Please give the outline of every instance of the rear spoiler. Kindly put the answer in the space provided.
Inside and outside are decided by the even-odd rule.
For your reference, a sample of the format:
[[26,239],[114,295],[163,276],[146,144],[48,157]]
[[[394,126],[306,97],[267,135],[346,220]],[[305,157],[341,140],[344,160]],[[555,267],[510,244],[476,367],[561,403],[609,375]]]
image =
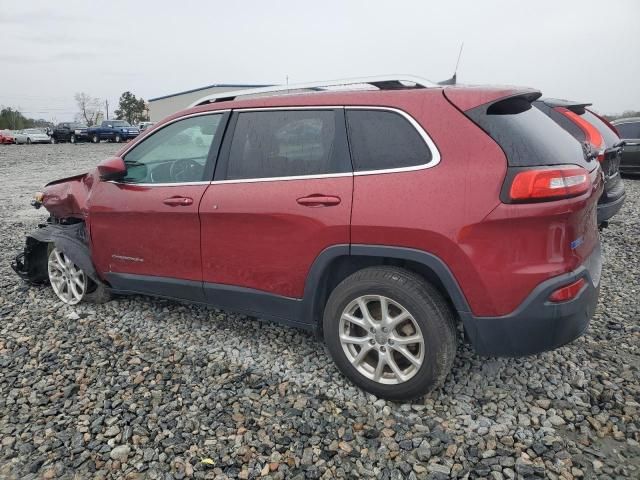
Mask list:
[[548,98],[543,98],[539,100],[544,103],[551,108],[556,107],[562,107],[572,111],[577,114],[583,114],[586,108],[587,107],[592,106],[592,103],[571,101],[562,99]]
[[538,99],[542,95],[540,91],[531,88],[513,87],[492,87],[482,86],[474,87],[466,86],[462,87],[448,86],[443,89],[445,97],[455,106],[460,110],[464,112],[482,105],[489,105],[499,101],[517,97],[528,102],[532,102]]

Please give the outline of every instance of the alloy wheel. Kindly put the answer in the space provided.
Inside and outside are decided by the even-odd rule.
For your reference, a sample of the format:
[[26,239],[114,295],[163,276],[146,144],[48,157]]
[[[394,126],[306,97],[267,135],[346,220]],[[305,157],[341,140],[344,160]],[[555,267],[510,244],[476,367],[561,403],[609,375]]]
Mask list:
[[83,298],[87,290],[87,278],[85,273],[79,268],[62,252],[55,248],[49,254],[48,265],[48,269],[49,279],[52,287],[57,296],[65,303],[72,305],[79,303]]
[[408,381],[419,371],[423,363],[425,350],[423,336],[418,324],[409,311],[397,302],[387,297],[378,295],[363,295],[348,303],[341,316],[339,326],[339,337],[342,348],[351,365],[362,375],[369,379],[382,384],[398,384]]

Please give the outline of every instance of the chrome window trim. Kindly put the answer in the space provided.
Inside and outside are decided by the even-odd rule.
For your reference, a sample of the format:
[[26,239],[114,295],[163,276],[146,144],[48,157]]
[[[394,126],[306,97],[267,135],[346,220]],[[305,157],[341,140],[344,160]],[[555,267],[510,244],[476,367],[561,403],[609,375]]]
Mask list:
[[[428,169],[436,166],[440,163],[441,155],[435,143],[420,124],[416,121],[414,117],[405,111],[394,107],[360,105],[356,106],[339,105],[326,105],[308,106],[265,107],[254,107],[208,111],[195,113],[174,119],[162,126],[164,127],[181,120],[192,117],[230,112],[278,111],[283,110],[333,110],[337,109],[354,110],[373,110],[394,112],[405,118],[417,131],[433,155],[428,163],[413,166],[394,168],[336,173],[290,176],[206,181],[171,183],[136,183],[109,181],[111,183],[148,187],[160,187],[194,185],[206,185],[252,183],[329,178],[335,178],[407,172]],[[128,148],[122,153],[122,157],[132,149],[137,143]]]
[[356,171],[341,173],[291,176],[242,179],[220,180],[211,182],[212,185],[218,184],[235,183],[252,183],[272,181],[280,181],[313,179],[371,175],[406,172],[426,169],[434,167],[440,163],[441,156],[437,147],[433,141],[420,124],[408,113],[403,110],[394,107],[372,106],[367,106],[363,105],[359,106],[326,106],[285,107],[263,107],[232,109],[235,112],[267,111],[288,110],[319,110],[323,109],[368,110],[390,111],[398,114],[405,118],[417,131],[431,152],[432,156],[431,160],[424,164],[412,166],[386,169]]
[[431,160],[427,163],[413,166],[372,170],[353,171],[355,176],[372,175],[405,172],[421,170],[434,167],[440,163],[441,157],[440,153],[435,143],[420,124],[408,113],[403,110],[394,107],[362,106],[347,106],[346,109],[359,110],[369,110],[388,111],[396,113],[402,116],[411,124],[421,137],[432,154]]

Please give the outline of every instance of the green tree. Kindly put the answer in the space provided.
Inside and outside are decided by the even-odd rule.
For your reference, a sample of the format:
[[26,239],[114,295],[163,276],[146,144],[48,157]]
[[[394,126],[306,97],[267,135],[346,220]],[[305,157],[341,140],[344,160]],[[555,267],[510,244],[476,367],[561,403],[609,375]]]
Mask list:
[[143,121],[147,121],[149,120],[146,103],[142,98],[136,98],[135,95],[128,91],[126,91],[120,96],[119,103],[119,108],[114,112],[118,120],[119,119],[124,119],[133,124]]
[[33,119],[27,118],[20,112],[16,109],[12,109],[11,107],[3,107],[0,111],[0,129],[21,130],[21,129],[33,127],[35,123]]

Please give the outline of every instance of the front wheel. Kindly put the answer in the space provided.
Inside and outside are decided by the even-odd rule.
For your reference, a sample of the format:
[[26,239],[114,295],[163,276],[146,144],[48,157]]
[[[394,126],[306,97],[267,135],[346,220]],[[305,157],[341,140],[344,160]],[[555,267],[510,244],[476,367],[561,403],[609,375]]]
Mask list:
[[69,140],[69,141],[71,144],[75,144],[76,142],[76,138],[75,134],[71,134]]
[[98,135],[94,134],[92,137],[92,143],[99,143],[100,139],[99,139]]
[[383,266],[367,268],[354,273],[339,284],[331,294],[326,306],[323,321],[324,339],[331,354],[341,372],[357,385],[381,398],[398,401],[408,400],[427,394],[442,383],[452,367],[457,345],[456,330],[453,314],[440,293],[420,276],[400,268]]
[[121,141],[121,136],[118,134],[116,134],[114,138],[115,143],[120,143]]
[[56,144],[56,139],[54,137],[50,137],[50,143],[52,144]]
[[82,301],[93,303],[103,303],[111,299],[110,293],[104,285],[96,283],[84,273],[84,271],[74,264],[65,253],[56,248],[51,244],[49,249],[48,266],[48,274],[50,283],[54,292],[60,300],[67,304],[72,305],[78,304]]

